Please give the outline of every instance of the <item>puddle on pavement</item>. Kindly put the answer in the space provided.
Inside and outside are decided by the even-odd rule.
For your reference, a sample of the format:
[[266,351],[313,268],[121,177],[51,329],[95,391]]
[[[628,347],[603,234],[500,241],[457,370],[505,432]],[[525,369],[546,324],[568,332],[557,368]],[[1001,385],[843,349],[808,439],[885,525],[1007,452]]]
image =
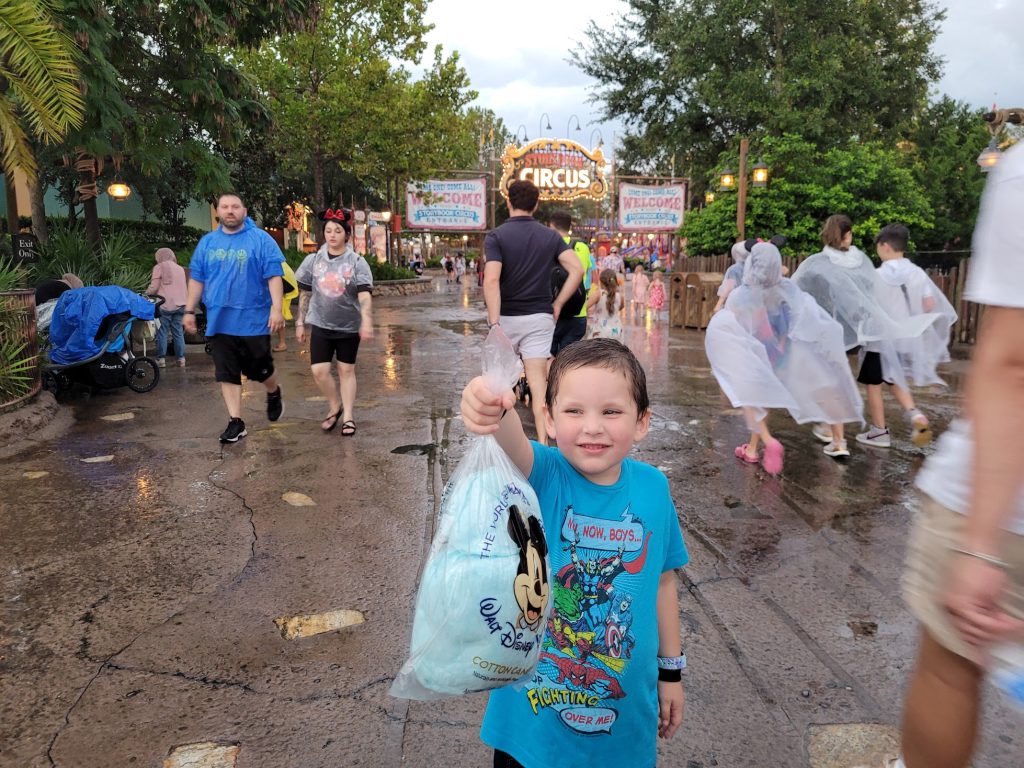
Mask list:
[[416,455],[421,456],[430,454],[436,446],[433,442],[426,444],[413,444],[400,446],[391,450],[391,454],[408,455]]

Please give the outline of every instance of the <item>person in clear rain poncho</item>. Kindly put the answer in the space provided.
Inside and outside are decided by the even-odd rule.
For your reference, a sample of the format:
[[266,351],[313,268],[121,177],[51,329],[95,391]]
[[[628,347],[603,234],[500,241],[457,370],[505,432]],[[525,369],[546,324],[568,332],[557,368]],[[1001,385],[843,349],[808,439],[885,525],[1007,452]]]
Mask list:
[[[832,215],[822,229],[823,250],[802,262],[792,277],[799,288],[811,295],[824,310],[842,325],[845,349],[850,350],[858,346],[874,351],[889,343],[909,341],[921,337],[941,316],[936,313],[900,315],[885,305],[882,281],[869,258],[853,244],[852,220],[843,215]],[[850,456],[841,432],[837,434],[834,424],[830,429],[818,424],[814,430],[815,437],[826,443],[825,454],[836,458]],[[861,382],[870,372],[871,360],[866,357],[862,365]],[[877,383],[882,384],[882,377],[879,370]]]
[[[731,292],[723,310],[715,314],[707,329],[706,350],[715,377],[733,406],[742,408],[752,435],[749,442],[736,448],[735,456],[748,463],[761,462],[767,472],[778,475],[783,465],[783,446],[770,434],[765,421],[769,408],[785,408],[799,424],[817,421],[836,425],[840,431],[844,422],[863,421],[861,398],[846,358],[842,326],[790,280],[782,276],[781,254],[772,243],[759,243],[754,245],[744,269],[743,285]],[[759,457],[758,448],[761,441],[765,444],[763,457]]]
[[921,448],[931,441],[931,432],[928,419],[916,406],[910,391],[910,386],[946,385],[936,372],[939,364],[950,360],[948,346],[952,325],[957,321],[957,314],[949,302],[923,270],[904,257],[909,241],[909,230],[901,224],[889,224],[880,231],[875,241],[876,251],[882,262],[877,271],[880,280],[876,290],[878,301],[897,321],[904,321],[913,316],[927,313],[938,314],[938,318],[918,337],[870,343],[861,350],[861,373],[857,380],[866,385],[871,424],[869,430],[856,436],[859,443],[887,449],[891,444],[890,432],[886,425],[881,384],[886,383],[904,411],[906,421],[910,424],[912,441]]
[[718,290],[718,300],[714,312],[718,312],[723,308],[730,293],[743,284],[744,265],[749,255],[749,249],[746,242],[741,241],[734,244],[731,249],[731,253],[734,263],[726,270],[723,281]]

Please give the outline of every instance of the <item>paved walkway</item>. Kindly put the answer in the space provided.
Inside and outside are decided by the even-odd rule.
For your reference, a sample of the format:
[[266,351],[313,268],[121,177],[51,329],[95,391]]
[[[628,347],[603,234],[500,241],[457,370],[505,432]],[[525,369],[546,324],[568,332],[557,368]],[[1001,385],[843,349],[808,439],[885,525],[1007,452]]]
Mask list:
[[[62,437],[34,440],[0,468],[0,766],[185,766],[192,744],[216,766],[486,766],[490,756],[477,737],[484,695],[428,704],[391,700],[386,690],[406,654],[416,585],[441,488],[469,442],[455,411],[462,386],[479,366],[478,347],[485,327],[478,290],[440,284],[433,295],[378,300],[379,338],[361,349],[357,437],[321,434],[317,424],[326,412],[296,345],[279,357],[288,409],[279,424],[267,425],[259,388],[248,388],[244,402],[250,435],[238,445],[221,447],[216,440],[225,423],[209,360],[199,347],[189,347],[187,369],[167,368],[159,387],[148,396],[122,391],[75,402],[73,425]],[[788,449],[785,479],[773,480],[734,460],[731,449],[743,438],[742,419],[727,409],[708,370],[699,333],[634,323],[625,336],[649,371],[655,426],[637,454],[668,474],[692,557],[681,588],[685,647],[689,657],[686,721],[676,740],[660,746],[661,766],[741,768],[874,765],[871,755],[891,747],[915,639],[914,624],[899,600],[898,581],[913,497],[909,483],[924,454],[903,440],[885,453],[859,449],[845,466],[824,457],[807,431],[778,416],[773,423]],[[992,695],[978,768],[1024,766],[1019,721]],[[319,618],[329,626],[365,620],[340,630],[287,640],[274,620],[333,611],[360,611]],[[955,393],[922,398],[941,428],[956,408]],[[963,364],[955,364],[950,380],[958,388]]]

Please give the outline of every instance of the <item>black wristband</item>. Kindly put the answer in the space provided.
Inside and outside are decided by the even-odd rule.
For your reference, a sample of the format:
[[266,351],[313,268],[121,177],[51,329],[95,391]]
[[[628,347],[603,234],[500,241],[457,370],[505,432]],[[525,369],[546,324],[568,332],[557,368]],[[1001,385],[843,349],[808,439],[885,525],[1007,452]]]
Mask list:
[[658,669],[658,682],[681,682],[681,670],[677,669]]

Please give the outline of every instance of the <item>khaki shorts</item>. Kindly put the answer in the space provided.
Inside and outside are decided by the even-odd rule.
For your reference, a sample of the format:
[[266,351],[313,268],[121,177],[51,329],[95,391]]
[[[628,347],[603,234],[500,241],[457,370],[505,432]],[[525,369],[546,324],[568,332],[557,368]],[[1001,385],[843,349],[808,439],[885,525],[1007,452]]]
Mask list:
[[[979,663],[980,659],[974,649],[962,640],[943,605],[944,592],[954,557],[964,557],[955,553],[952,548],[959,546],[966,521],[965,516],[948,509],[922,493],[920,497],[920,509],[915,518],[909,538],[906,564],[902,584],[904,597],[912,613],[942,646],[967,659]],[[1024,536],[1006,532],[1000,557],[1011,565],[1008,571],[1009,581],[1003,603],[1005,611],[1015,618],[1024,619]]]
[[515,316],[500,316],[500,326],[511,342],[515,350],[524,360],[540,358],[545,359],[551,356],[551,349],[555,326],[555,322],[552,313]]

